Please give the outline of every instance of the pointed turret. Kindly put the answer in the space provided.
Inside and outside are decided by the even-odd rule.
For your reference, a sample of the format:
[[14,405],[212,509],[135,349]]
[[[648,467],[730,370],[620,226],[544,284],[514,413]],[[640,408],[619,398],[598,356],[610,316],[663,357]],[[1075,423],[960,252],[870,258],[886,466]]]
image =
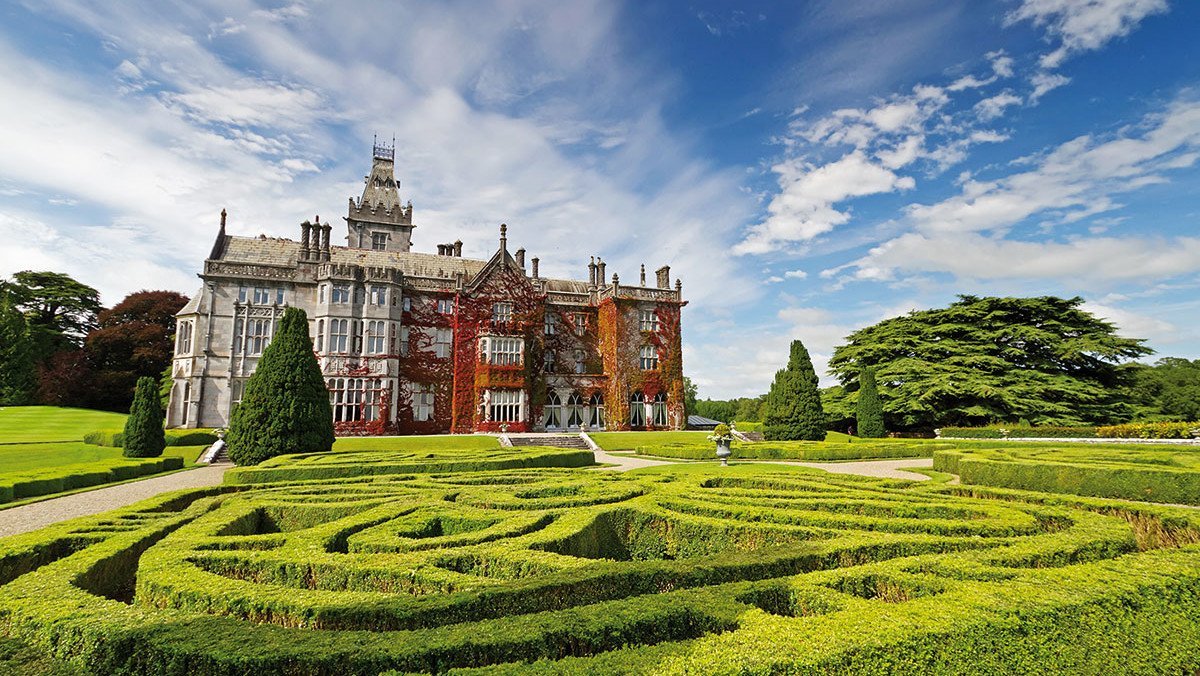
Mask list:
[[371,173],[365,179],[364,191],[359,199],[349,198],[349,214],[346,218],[348,228],[347,243],[349,247],[356,248],[406,252],[410,250],[413,226],[411,201],[402,205],[398,189],[399,184],[394,175],[395,143],[394,137],[390,146],[377,140],[373,143],[373,156]]

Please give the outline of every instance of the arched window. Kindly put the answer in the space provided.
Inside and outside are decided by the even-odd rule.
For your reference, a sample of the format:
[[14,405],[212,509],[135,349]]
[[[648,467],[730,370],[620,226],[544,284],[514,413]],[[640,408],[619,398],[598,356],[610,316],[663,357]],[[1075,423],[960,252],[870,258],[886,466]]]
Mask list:
[[645,427],[645,418],[644,395],[639,391],[630,395],[630,425],[636,428]]
[[567,401],[567,413],[568,415],[567,426],[573,428],[577,428],[583,425],[584,421],[583,414],[583,401],[578,393],[572,392]]
[[667,400],[665,392],[660,392],[655,395],[652,403],[651,410],[652,422],[654,426],[660,426],[664,427],[668,425],[667,416]]
[[591,411],[589,426],[596,429],[603,428],[605,424],[604,409],[604,401],[602,393],[596,392],[590,397],[589,404]]
[[562,417],[562,407],[561,400],[555,391],[550,390],[547,395],[545,410],[545,425],[547,429],[561,427]]

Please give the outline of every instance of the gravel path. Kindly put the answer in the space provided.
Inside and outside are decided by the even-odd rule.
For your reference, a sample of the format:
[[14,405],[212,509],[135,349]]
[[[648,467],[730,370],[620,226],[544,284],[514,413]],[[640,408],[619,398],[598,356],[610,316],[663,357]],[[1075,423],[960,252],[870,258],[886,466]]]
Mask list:
[[[931,468],[933,460],[928,458],[908,458],[895,460],[876,460],[828,463],[783,461],[734,460],[735,464],[757,463],[799,466],[824,470],[836,474],[846,474],[880,478],[903,479],[918,481],[927,481],[930,477],[923,474],[905,471],[910,468]],[[594,451],[597,463],[618,465],[599,469],[613,471],[626,471],[639,468],[671,464],[677,464],[671,462],[631,456],[613,454],[602,451]]]
[[8,509],[0,510],[0,537],[8,536],[33,531],[68,519],[95,514],[126,506],[168,491],[217,485],[221,483],[225,472],[233,464],[216,464],[199,468],[50,499]]

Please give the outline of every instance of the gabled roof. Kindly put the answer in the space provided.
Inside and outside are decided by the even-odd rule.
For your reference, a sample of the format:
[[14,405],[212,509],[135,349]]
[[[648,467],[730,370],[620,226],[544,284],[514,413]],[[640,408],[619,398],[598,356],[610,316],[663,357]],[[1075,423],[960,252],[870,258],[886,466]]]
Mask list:
[[[330,246],[330,263],[397,269],[409,276],[452,278],[456,273],[461,273],[469,279],[477,274],[488,264],[482,260],[415,252],[393,252]],[[290,239],[261,237],[229,237],[220,260],[228,262],[286,267],[295,267],[299,260],[300,243]]]

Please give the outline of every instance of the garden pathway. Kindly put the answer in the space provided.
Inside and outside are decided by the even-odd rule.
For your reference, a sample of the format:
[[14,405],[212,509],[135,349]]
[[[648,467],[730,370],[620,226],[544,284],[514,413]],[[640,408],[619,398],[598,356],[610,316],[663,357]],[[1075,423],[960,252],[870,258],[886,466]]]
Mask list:
[[225,471],[234,465],[222,463],[150,478],[40,501],[16,507],[0,510],[0,537],[8,536],[33,531],[68,519],[96,514],[129,505],[169,491],[218,485],[222,482]]
[[[930,476],[904,470],[915,468],[932,468],[932,458],[906,458],[904,459],[855,461],[847,462],[826,462],[772,461],[740,460],[734,462],[740,464],[755,462],[759,463],[788,465],[815,468],[838,474],[846,474],[880,478],[903,479],[918,481],[928,481]],[[594,454],[598,463],[617,465],[598,469],[613,471],[625,471],[645,467],[673,464],[669,461],[657,460],[622,454],[615,454],[597,450]]]

